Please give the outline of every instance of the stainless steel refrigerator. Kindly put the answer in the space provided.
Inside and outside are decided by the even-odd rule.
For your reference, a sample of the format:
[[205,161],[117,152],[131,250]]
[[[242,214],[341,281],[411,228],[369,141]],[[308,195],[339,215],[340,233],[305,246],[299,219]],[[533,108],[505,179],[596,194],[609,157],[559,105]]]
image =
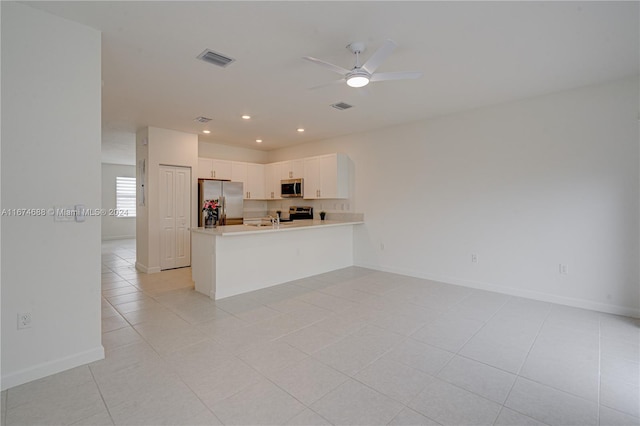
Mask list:
[[234,225],[243,223],[243,182],[234,182],[214,180],[198,179],[198,204],[200,212],[198,222],[198,227],[204,227],[204,212],[202,212],[203,205],[205,200],[218,200],[220,205],[219,212],[218,224],[223,225]]

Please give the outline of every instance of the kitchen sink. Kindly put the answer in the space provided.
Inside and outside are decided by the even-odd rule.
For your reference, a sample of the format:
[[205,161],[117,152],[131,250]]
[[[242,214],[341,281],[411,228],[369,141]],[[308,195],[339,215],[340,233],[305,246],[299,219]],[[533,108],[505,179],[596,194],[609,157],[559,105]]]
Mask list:
[[[271,218],[267,217],[262,217],[264,218],[248,219],[244,222],[244,225],[251,226],[259,227],[272,226]],[[293,224],[294,221],[291,219],[285,219],[280,221],[280,226],[287,224]]]
[[[273,225],[270,220],[264,218],[260,221],[252,221],[246,222],[243,224],[247,226],[258,227],[272,227]],[[299,226],[303,226],[306,222],[303,220],[296,221],[292,220],[285,220],[280,222],[279,227],[282,228],[294,227]]]

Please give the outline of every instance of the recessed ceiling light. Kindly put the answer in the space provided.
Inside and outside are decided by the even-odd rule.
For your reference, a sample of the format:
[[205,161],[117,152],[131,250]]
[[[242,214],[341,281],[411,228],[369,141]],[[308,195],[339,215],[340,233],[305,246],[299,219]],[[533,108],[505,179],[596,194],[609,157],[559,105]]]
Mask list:
[[305,131],[305,129],[303,128],[298,128],[297,131],[301,133]]
[[245,120],[249,120],[251,117],[252,116],[246,115],[242,115],[241,118]]
[[262,143],[263,142],[262,139],[256,139],[257,144],[258,143]]
[[208,134],[211,132],[208,130],[203,130],[203,133]]

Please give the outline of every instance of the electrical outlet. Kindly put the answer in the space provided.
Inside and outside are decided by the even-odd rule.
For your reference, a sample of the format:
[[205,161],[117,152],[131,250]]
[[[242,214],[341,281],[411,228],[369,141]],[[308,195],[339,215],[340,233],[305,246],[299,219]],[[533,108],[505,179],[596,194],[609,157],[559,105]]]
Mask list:
[[471,254],[471,262],[474,263],[478,263],[478,259],[477,254],[473,253],[475,254]]
[[24,329],[31,328],[32,322],[32,317],[30,312],[25,312],[21,313],[17,313],[17,329],[19,330]]
[[559,273],[562,275],[568,275],[568,265],[566,264],[559,264]]

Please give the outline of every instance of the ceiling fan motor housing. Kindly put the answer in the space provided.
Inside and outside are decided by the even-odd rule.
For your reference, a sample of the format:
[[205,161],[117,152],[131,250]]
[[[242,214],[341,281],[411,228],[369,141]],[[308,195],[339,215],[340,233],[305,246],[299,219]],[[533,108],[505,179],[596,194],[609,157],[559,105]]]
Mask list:
[[348,85],[352,87],[361,87],[366,86],[369,82],[371,78],[371,74],[360,68],[355,68],[345,76]]
[[353,54],[360,54],[364,52],[366,48],[366,47],[365,43],[361,42],[352,42],[345,47],[350,50]]

